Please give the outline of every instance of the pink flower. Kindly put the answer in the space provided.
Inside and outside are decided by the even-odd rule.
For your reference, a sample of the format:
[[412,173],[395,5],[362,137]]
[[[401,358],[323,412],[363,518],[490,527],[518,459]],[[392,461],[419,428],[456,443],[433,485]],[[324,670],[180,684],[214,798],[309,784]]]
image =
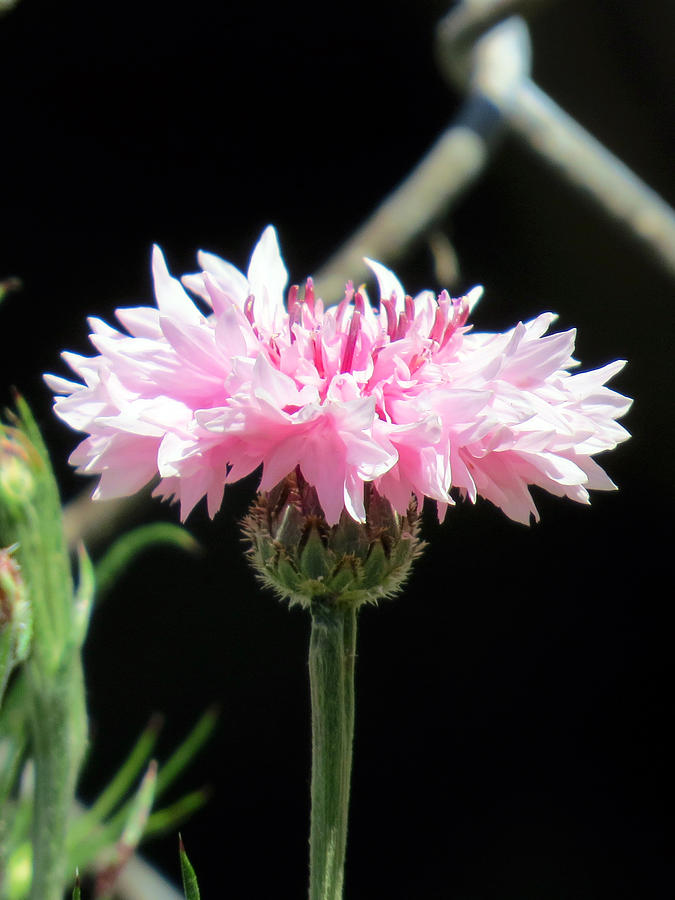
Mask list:
[[[269,490],[297,467],[316,490],[328,523],[336,523],[344,508],[356,521],[364,521],[364,483],[370,481],[400,514],[406,511],[412,494],[436,500],[442,513],[453,500],[451,492],[472,500],[485,496],[513,519],[526,523],[538,515],[527,486],[534,485],[588,504],[588,489],[613,489],[613,483],[592,457],[629,437],[616,420],[628,410],[631,401],[604,386],[625,364],[621,360],[591,372],[572,374],[575,331],[545,335],[555,316],[547,312],[502,334],[472,332],[466,318],[482,292],[478,287],[459,300],[425,291],[411,298],[388,268],[368,260],[380,286],[379,310],[372,307],[365,293],[348,284],[343,301],[326,310],[308,279],[302,299],[297,286],[291,287],[284,305],[287,276],[273,227],[268,227],[255,247],[246,277],[229,263],[208,253],[199,253],[200,272],[176,281],[169,273],[159,248],[153,250],[153,270],[157,307],[120,308],[116,314],[127,334],[93,318],[91,340],[99,354],[92,359],[65,352],[63,357],[84,384],[49,375],[45,378],[56,394],[55,411],[69,425],[88,434],[69,459],[83,473],[100,475],[95,498],[109,498],[132,493],[159,474],[156,495],[180,500],[182,519],[205,494],[212,517],[221,505],[224,486],[262,467],[261,490]],[[187,290],[204,302],[196,305]]]

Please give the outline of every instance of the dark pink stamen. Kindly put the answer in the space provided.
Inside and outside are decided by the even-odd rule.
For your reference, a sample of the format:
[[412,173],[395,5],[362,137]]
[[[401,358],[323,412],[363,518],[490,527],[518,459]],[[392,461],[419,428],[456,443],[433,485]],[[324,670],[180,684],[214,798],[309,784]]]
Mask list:
[[424,363],[429,355],[425,350],[412,358],[409,364],[409,369],[411,374],[414,374]]
[[350,372],[352,368],[354,355],[356,346],[356,341],[360,330],[361,322],[361,313],[357,307],[353,312],[346,344],[345,347],[341,367],[341,373]]
[[320,338],[316,334],[312,336],[314,352],[313,354],[314,358],[314,364],[320,377],[323,378],[325,374],[324,364],[322,352],[322,346]]
[[339,303],[336,313],[336,324],[338,329],[341,329],[344,316],[346,310],[353,300],[354,294],[353,282],[349,280],[346,285],[344,298]]
[[405,337],[407,333],[410,323],[407,315],[405,312],[401,312],[399,316],[398,322],[395,334],[393,340],[399,340]]
[[456,330],[454,325],[451,321],[447,327],[440,342],[440,347],[444,348]]
[[446,290],[443,290],[437,300],[437,309],[433,326],[429,334],[430,339],[440,344],[445,338],[451,317],[451,310],[454,311],[452,302]]
[[440,342],[445,329],[446,323],[444,312],[439,305],[436,311],[434,322],[429,334],[429,338],[433,341]]
[[453,334],[464,325],[468,318],[469,312],[469,306],[464,297],[459,299],[451,301],[453,311],[452,318],[446,328],[440,343],[441,347],[445,347]]
[[297,285],[291,285],[288,292],[287,308],[290,317],[292,317],[294,312],[295,307],[298,302],[299,286]]
[[276,366],[280,363],[281,355],[278,345],[273,337],[269,343],[269,357],[271,362]]
[[413,300],[410,295],[405,295],[405,312],[409,323],[413,323],[415,316],[415,308]]
[[381,299],[381,306],[385,307],[387,318],[387,333],[393,341],[397,325],[395,305],[395,298],[390,298],[388,299]]
[[357,291],[354,296],[354,300],[355,310],[359,312],[362,316],[365,312],[365,301],[361,293]]

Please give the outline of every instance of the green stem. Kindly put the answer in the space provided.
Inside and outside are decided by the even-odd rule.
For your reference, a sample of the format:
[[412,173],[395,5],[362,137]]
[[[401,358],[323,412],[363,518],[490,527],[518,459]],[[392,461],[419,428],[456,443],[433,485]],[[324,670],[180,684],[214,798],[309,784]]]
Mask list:
[[29,677],[31,700],[31,720],[35,766],[35,778],[33,840],[34,854],[31,900],[61,900],[66,879],[68,825],[73,806],[76,781],[86,744],[86,717],[81,662],[77,648],[48,686],[38,672],[29,667]]
[[26,702],[30,750],[35,766],[33,834],[33,872],[30,893],[31,900],[61,900],[66,882],[68,821],[73,807],[76,781],[86,745],[87,725],[81,655],[81,649],[93,592],[93,578],[88,577],[86,553],[82,552],[79,591],[74,595],[70,560],[63,531],[62,511],[57,487],[49,457],[37,425],[25,401],[18,396],[12,426],[0,428],[0,467],[11,464],[10,478],[0,482],[0,546],[14,544],[32,613],[33,626],[31,650],[25,664]]
[[353,607],[340,605],[324,598],[311,602],[312,623],[309,656],[310,686],[312,710],[312,760],[310,854],[310,900],[341,900],[343,887],[354,726],[354,672],[357,610]]

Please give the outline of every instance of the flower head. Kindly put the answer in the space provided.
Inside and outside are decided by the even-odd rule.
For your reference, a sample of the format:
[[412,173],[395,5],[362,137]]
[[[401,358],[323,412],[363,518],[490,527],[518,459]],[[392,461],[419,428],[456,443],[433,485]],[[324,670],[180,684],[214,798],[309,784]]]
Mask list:
[[631,401],[604,386],[625,364],[620,361],[590,372],[572,374],[575,333],[545,334],[556,316],[547,312],[504,333],[474,333],[466,321],[482,291],[478,287],[459,300],[425,291],[411,298],[391,271],[375,261],[367,261],[379,282],[380,302],[375,310],[364,291],[348,284],[341,303],[326,309],[308,279],[303,292],[293,285],[285,296],[287,276],[273,227],[266,228],[255,248],[246,275],[217,256],[199,253],[200,272],[173,279],[158,248],[152,254],[157,306],[116,310],[126,333],[93,318],[91,340],[100,355],[91,358],[65,353],[63,357],[84,384],[49,375],[58,416],[88,435],[70,457],[80,472],[101,476],[94,497],[109,498],[132,493],[159,474],[156,495],[180,500],[182,519],[205,494],[211,516],[221,507],[224,486],[262,467],[261,491],[268,491],[297,469],[315,490],[328,525],[338,522],[344,509],[356,521],[365,522],[364,485],[369,482],[403,516],[412,497],[434,499],[443,513],[455,496],[485,497],[521,523],[539,517],[529,490],[531,484],[587,504],[589,489],[612,489],[613,483],[592,457],[629,437],[616,420],[628,410]]

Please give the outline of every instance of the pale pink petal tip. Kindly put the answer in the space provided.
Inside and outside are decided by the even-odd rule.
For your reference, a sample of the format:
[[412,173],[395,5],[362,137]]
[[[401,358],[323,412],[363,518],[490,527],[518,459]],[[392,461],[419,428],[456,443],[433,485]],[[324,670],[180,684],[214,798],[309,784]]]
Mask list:
[[539,517],[529,489],[532,484],[580,503],[589,503],[588,490],[614,490],[615,484],[593,458],[630,436],[617,422],[632,402],[605,385],[624,365],[620,360],[590,372],[573,372],[575,333],[546,334],[556,316],[547,312],[502,334],[473,331],[468,318],[484,291],[479,285],[458,299],[426,290],[410,296],[394,273],[376,260],[366,260],[378,283],[380,304],[374,307],[350,283],[340,304],[326,308],[308,281],[305,290],[290,286],[274,228],[268,225],[255,246],[246,273],[212,253],[199,252],[200,270],[178,279],[171,275],[158,246],[151,255],[157,305],[117,310],[121,331],[96,318],[90,321],[97,356],[62,355],[78,381],[46,374],[59,417],[87,436],[70,457],[81,473],[98,475],[97,498],[130,494],[160,475],[156,495],[179,502],[183,519],[204,496],[211,517],[220,506],[225,485],[262,468],[261,488],[267,491],[297,467],[316,490],[328,523],[336,523],[344,510],[356,521],[365,521],[364,486],[368,481],[403,514],[412,496],[436,502],[441,519],[457,498],[487,498],[514,520],[526,523]]

